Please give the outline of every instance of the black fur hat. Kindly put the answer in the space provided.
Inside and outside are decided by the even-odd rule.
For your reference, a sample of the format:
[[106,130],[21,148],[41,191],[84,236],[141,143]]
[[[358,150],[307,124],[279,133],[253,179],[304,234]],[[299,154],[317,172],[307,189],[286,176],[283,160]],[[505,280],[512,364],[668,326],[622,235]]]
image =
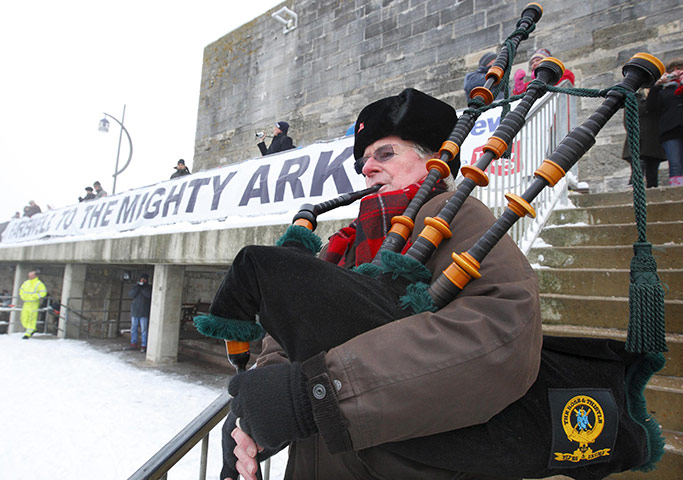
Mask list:
[[457,118],[456,111],[448,104],[431,96],[412,88],[407,88],[398,95],[384,98],[368,105],[360,112],[354,128],[355,137],[354,148],[354,156],[356,160],[363,156],[367,146],[384,137],[393,135],[420,145],[432,151],[438,151],[453,129]]

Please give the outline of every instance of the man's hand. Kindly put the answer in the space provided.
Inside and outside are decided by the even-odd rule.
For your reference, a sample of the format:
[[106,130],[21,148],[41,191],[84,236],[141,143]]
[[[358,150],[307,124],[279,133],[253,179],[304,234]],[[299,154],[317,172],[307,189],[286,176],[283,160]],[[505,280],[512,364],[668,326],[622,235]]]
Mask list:
[[220,480],[237,480],[240,474],[246,480],[256,480],[256,474],[258,464],[257,453],[262,452],[263,448],[256,445],[254,441],[236,425],[236,418],[232,410],[226,419],[222,428],[223,465],[220,476]]
[[291,441],[308,437],[318,431],[313,417],[312,406],[306,391],[306,380],[299,363],[293,363],[261,367],[237,374],[231,381],[228,388],[230,394],[234,397],[231,404],[231,410],[240,420],[240,428],[258,444],[268,449],[279,449]]
[[[235,445],[234,451],[234,455],[236,459],[236,470],[242,476],[244,480],[257,480],[256,474],[258,466],[258,462],[257,453],[264,451],[263,447],[258,446],[245,432],[237,426],[231,433],[231,437],[234,441]],[[227,477],[231,480],[237,480],[237,476],[233,477]]]

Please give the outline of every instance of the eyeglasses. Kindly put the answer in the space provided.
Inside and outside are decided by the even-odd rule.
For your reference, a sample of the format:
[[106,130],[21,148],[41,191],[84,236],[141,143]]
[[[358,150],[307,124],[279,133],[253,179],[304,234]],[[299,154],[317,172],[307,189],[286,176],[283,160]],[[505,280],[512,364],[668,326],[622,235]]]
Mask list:
[[373,152],[369,155],[364,156],[356,160],[354,164],[355,170],[358,174],[361,174],[365,164],[371,157],[380,163],[384,163],[392,159],[396,155],[398,155],[398,153],[394,151],[393,147],[397,146],[401,146],[401,144],[387,144],[379,147]]

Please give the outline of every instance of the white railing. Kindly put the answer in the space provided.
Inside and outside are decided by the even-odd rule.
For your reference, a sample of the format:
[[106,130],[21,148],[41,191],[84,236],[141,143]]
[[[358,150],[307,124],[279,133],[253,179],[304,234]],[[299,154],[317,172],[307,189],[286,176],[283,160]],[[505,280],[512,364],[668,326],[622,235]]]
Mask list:
[[[502,158],[492,162],[486,172],[489,177],[489,186],[475,189],[473,195],[491,208],[496,218],[502,214],[507,204],[504,195],[508,193],[523,194],[534,179],[534,172],[576,124],[576,98],[565,94],[548,93],[534,104],[527,117],[525,124],[513,141],[511,159]],[[565,177],[554,187],[544,189],[536,198],[533,204],[536,214],[535,218],[524,217],[514,224],[509,233],[522,250],[526,254],[557,203],[567,198],[567,181]],[[575,172],[569,172],[569,176],[575,176]]]

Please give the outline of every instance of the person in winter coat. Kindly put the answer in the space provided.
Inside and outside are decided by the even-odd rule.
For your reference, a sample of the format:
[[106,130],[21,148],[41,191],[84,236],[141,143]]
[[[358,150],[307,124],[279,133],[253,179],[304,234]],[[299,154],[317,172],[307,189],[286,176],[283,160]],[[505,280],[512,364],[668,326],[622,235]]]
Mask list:
[[[647,107],[646,100],[646,93],[639,91],[637,93],[638,104],[640,137],[639,141],[640,147],[640,158],[641,168],[646,181],[647,188],[658,187],[659,164],[666,159],[666,154],[659,142],[658,137],[658,117],[651,112]],[[630,163],[631,161],[631,153],[627,136],[625,140],[622,153],[622,158]],[[624,125],[627,126],[626,117],[626,111],[624,111]]]
[[[537,279],[526,258],[508,236],[504,236],[481,264],[481,278],[466,285],[457,297],[440,310],[394,317],[401,308],[394,297],[384,295],[383,287],[350,270],[373,259],[395,215],[401,214],[427,175],[426,161],[449,135],[457,117],[451,106],[417,90],[407,88],[400,95],[384,98],[363,108],[356,122],[354,152],[356,171],[365,177],[366,186],[383,185],[378,193],[362,198],[357,219],[332,236],[317,258],[295,247],[246,246],[236,257],[209,309],[217,317],[247,320],[258,312],[260,325],[268,332],[255,367],[230,380],[231,411],[223,427],[223,468],[220,479],[255,479],[257,451],[262,459],[289,444],[289,460],[284,479],[378,478],[481,479],[489,477],[452,471],[407,459],[385,448],[395,442],[433,435],[483,423],[524,395],[535,379],[540,365],[542,333]],[[451,263],[451,252],[465,252],[496,220],[486,206],[470,196],[450,226],[453,233],[425,264],[434,279]],[[440,182],[416,217],[415,225],[423,225],[426,217],[434,217],[453,194]],[[329,294],[322,291],[301,303],[292,299],[329,284]],[[309,309],[315,318],[306,323],[301,309]],[[409,241],[414,243],[421,230],[416,227]],[[396,283],[386,282],[387,290]]]
[[22,325],[25,329],[23,339],[29,339],[36,331],[36,327],[38,316],[38,311],[41,299],[47,295],[47,290],[43,282],[39,279],[35,270],[31,270],[28,274],[28,280],[22,283],[19,293],[23,304],[20,317]]
[[28,206],[24,208],[24,216],[31,217],[36,214],[41,212],[41,208],[32,200],[30,200]]
[[89,186],[87,186],[86,188],[85,186],[86,195],[83,197],[79,197],[79,202],[81,202],[93,200],[97,197],[95,195],[93,192],[93,188]]
[[[131,337],[129,350],[136,350],[139,348],[142,353],[146,352],[149,318],[151,306],[152,288],[149,284],[149,274],[143,273],[140,277],[138,283],[130,289],[128,295],[132,299],[131,308]],[[140,346],[138,346],[138,332],[140,329]]]
[[172,179],[183,176],[188,175],[192,174],[191,173],[189,169],[185,164],[185,163],[184,159],[180,159],[179,161],[178,159],[177,166],[173,168],[176,170],[171,176],[170,179]]
[[[475,72],[471,72],[466,74],[464,82],[464,90],[468,99],[469,99],[471,90],[476,87],[485,85],[486,75],[490,66],[495,62],[496,54],[491,52],[485,54],[480,58],[478,67]],[[504,92],[500,90],[495,100],[500,100],[504,98]]]
[[274,137],[270,145],[266,148],[264,141],[260,141],[257,145],[263,156],[295,148],[292,139],[287,135],[289,127],[288,123],[284,121],[275,123],[273,133]]
[[107,192],[103,189],[99,181],[95,181],[93,184],[96,194],[95,192],[95,197],[98,198],[106,197],[107,196]]
[[[532,80],[535,79],[535,70],[538,65],[544,58],[551,57],[551,53],[548,49],[542,48],[536,51],[530,58],[528,63]],[[513,95],[524,93],[531,80],[525,82],[524,79],[527,73],[522,69],[518,69],[515,73],[513,78],[514,80]],[[573,86],[575,82],[575,76],[569,69],[565,69],[563,74],[555,85],[559,84],[565,80],[569,80]]]
[[678,59],[670,62],[667,66],[667,71],[655,84],[650,90],[647,99],[647,108],[659,117],[659,141],[666,153],[666,157],[669,163],[669,185],[683,185],[683,59]]

